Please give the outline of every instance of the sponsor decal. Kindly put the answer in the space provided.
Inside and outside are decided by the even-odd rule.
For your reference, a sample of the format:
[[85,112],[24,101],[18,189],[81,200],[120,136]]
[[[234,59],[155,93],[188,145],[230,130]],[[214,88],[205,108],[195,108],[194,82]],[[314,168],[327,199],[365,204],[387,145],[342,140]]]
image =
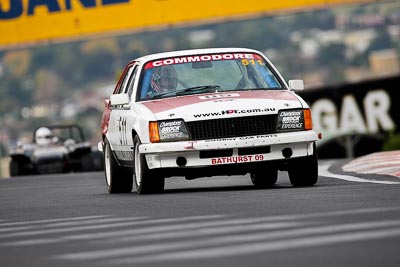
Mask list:
[[210,61],[231,60],[242,59],[260,59],[262,58],[258,55],[254,54],[242,53],[228,53],[224,54],[215,54],[201,55],[189,56],[170,58],[149,62],[145,65],[145,69],[148,69],[161,66],[178,64],[187,63],[201,62]]
[[223,157],[215,158],[211,158],[211,164],[214,165],[221,164],[238,163],[242,163],[258,161],[262,161],[264,160],[264,156],[263,154],[260,154],[256,155],[251,155],[239,156]]
[[159,129],[160,139],[163,140],[178,139],[183,137],[187,137],[188,135],[185,127],[183,121],[179,120],[177,121],[164,121],[159,124]]
[[303,129],[303,121],[304,123],[303,115],[303,111],[301,110],[293,110],[289,111],[283,111],[279,112],[278,121],[278,129],[281,130]]
[[222,142],[220,141],[224,142],[229,141],[235,141],[239,139],[237,138],[221,138],[219,139],[209,139],[204,141],[207,142]]
[[228,102],[232,102],[235,100],[233,99],[222,99],[218,100],[216,100],[212,101],[215,103]]
[[199,99],[205,100],[214,99],[224,98],[235,97],[240,97],[240,94],[236,93],[232,93],[228,94],[217,94],[211,95],[199,96]]
[[256,109],[236,110],[226,110],[218,112],[202,113],[198,114],[194,114],[192,115],[196,118],[219,116],[227,115],[242,114],[262,113],[267,113],[272,112],[277,110],[274,108],[265,108],[263,109]]
[[276,134],[271,134],[269,135],[265,135],[249,136],[239,137],[231,138],[227,138],[213,139],[205,140],[205,142],[225,142],[243,140],[260,139],[271,138],[275,138],[279,136]]

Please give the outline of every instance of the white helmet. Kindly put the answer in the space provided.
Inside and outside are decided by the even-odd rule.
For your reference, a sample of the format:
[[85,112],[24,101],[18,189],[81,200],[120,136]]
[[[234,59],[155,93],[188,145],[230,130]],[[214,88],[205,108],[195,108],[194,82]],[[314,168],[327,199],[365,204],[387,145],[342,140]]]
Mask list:
[[45,127],[40,127],[40,128],[36,130],[35,136],[35,140],[36,144],[41,145],[47,145],[51,143],[52,142],[53,134],[51,130],[49,128]]
[[155,92],[159,93],[172,91],[176,90],[177,85],[178,81],[178,75],[174,67],[170,65],[165,65],[167,66],[162,66],[155,69],[152,75],[151,84],[152,87]]

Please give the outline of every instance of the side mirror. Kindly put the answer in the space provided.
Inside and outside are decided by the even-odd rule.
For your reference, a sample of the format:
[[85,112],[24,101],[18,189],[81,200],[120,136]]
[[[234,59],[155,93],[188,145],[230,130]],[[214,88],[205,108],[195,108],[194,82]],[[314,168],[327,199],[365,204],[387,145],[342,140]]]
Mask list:
[[295,79],[297,80],[289,80],[289,89],[293,91],[303,91],[304,89],[304,81],[300,79]]
[[110,96],[110,105],[113,106],[120,105],[124,105],[129,104],[130,100],[130,98],[128,94],[114,94]]

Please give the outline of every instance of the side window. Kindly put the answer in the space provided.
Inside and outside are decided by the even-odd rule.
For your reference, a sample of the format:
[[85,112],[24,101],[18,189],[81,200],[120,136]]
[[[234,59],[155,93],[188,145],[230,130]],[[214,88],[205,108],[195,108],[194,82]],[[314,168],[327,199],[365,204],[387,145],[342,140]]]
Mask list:
[[126,88],[126,86],[129,80],[129,76],[130,77],[133,70],[133,66],[130,66],[128,70],[125,74],[122,81],[119,85],[117,89],[115,90],[113,94],[120,94],[124,92]]
[[125,76],[118,93],[126,93],[127,91],[127,86],[130,80],[131,80],[133,69],[134,71],[134,66],[130,66]]
[[133,86],[136,79],[137,69],[138,71],[138,66],[136,65],[134,66],[133,67],[133,71],[131,77],[130,77],[127,85],[124,91],[124,93],[127,93],[130,97],[131,95],[133,90]]
[[[118,87],[114,90],[113,94],[120,94],[121,93],[122,83],[122,82],[117,85]],[[127,73],[126,73],[124,77],[124,79],[126,79]]]

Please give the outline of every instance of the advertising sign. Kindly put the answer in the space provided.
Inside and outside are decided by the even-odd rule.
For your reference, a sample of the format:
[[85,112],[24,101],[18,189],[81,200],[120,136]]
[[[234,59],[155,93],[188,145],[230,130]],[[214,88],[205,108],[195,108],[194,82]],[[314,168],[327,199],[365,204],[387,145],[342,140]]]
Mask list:
[[382,150],[384,141],[392,132],[400,133],[400,106],[396,102],[400,97],[400,92],[398,86],[400,83],[400,76],[396,76],[350,84],[346,84],[310,90],[306,90],[300,93],[303,99],[311,105],[314,129],[322,133],[323,139],[317,143],[319,150],[319,156],[322,158],[330,158],[353,157],[367,154]]
[[148,0],[144,1],[134,0],[0,0],[0,47],[22,44],[44,42],[52,42],[64,39],[78,38],[110,33],[114,34],[126,32],[141,31],[151,28],[166,27],[173,25],[192,23],[193,24],[203,23],[209,21],[219,21],[229,18],[249,17],[259,15],[273,14],[284,11],[324,7],[335,4],[344,4],[360,2],[377,2],[370,0],[288,0],[277,1],[241,0],[206,0],[198,1],[176,0]]
[[393,131],[400,131],[400,106],[395,102],[399,97],[398,85],[400,82],[400,76],[396,76],[353,84],[346,84],[301,92],[301,96],[310,104],[312,112],[314,126],[318,131],[341,134],[346,133],[361,133],[365,134],[378,133],[387,133]]

